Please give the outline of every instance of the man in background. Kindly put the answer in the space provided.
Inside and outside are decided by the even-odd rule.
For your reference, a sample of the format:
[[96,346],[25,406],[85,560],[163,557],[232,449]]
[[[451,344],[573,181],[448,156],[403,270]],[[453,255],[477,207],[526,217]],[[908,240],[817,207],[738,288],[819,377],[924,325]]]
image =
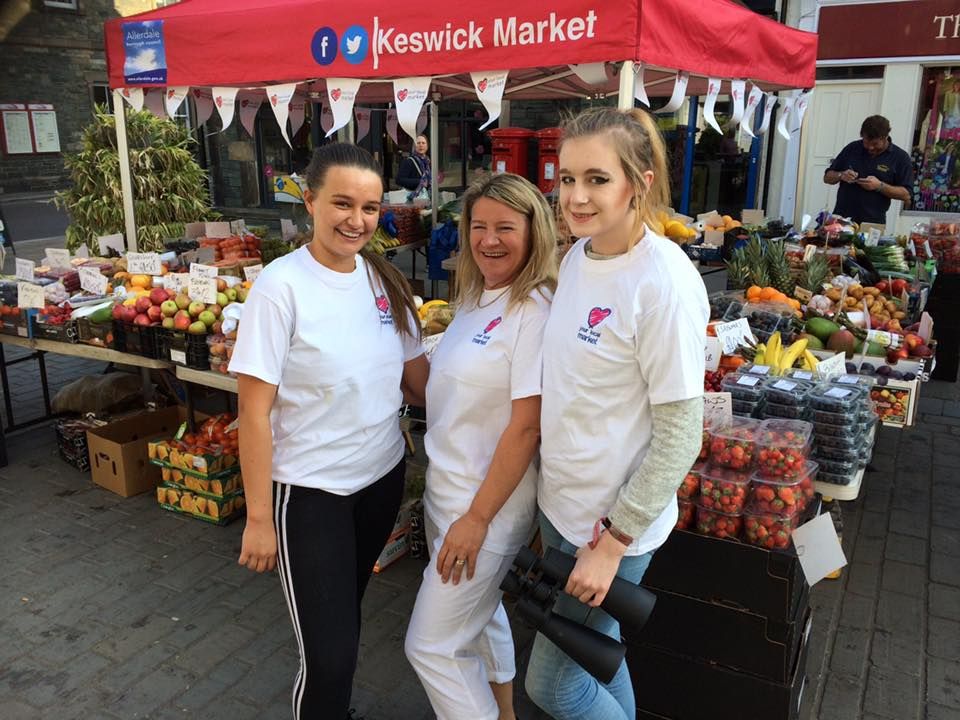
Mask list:
[[832,185],[839,184],[834,215],[850,218],[857,223],[868,222],[883,224],[892,199],[901,200],[907,208],[912,198],[908,189],[912,184],[912,162],[907,152],[890,142],[890,122],[883,116],[875,115],[867,118],[862,123],[860,140],[852,142],[844,147],[825,172],[824,183]]

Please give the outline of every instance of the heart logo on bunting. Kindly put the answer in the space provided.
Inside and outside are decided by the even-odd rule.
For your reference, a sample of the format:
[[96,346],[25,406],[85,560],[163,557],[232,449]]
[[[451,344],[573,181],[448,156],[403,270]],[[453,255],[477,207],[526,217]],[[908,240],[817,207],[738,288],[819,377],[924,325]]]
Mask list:
[[167,96],[168,98],[172,98],[175,96],[176,92],[175,90],[171,89],[170,88],[167,92]]
[[216,104],[218,107],[222,107],[223,103],[223,97],[218,95],[216,98]]
[[588,317],[588,324],[590,328],[594,328],[601,323],[612,314],[612,309],[606,308],[595,307],[590,310]]
[[128,88],[124,88],[122,91],[123,96],[129,98],[130,96],[130,91]]
[[487,79],[485,78],[479,82],[477,86],[480,92],[485,92],[485,91],[487,87]]
[[405,89],[401,89],[397,94],[397,96],[400,102],[401,102],[405,101],[408,94],[408,91]]
[[333,101],[339,101],[342,94],[340,88],[335,88],[330,91],[330,95]]
[[278,100],[278,98],[276,94],[271,95],[271,104],[276,107]]

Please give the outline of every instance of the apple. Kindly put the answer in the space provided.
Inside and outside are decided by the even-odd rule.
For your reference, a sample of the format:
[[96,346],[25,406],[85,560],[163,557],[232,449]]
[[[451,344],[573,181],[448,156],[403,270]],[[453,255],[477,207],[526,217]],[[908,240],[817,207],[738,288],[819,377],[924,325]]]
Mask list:
[[180,309],[174,317],[174,329],[181,331],[186,331],[192,322],[192,319],[188,312]]
[[151,301],[149,296],[145,295],[137,298],[134,306],[138,313],[145,314],[147,311],[153,304]]
[[205,310],[200,313],[197,319],[204,324],[205,327],[208,328],[212,326],[217,319],[215,315],[209,310]]
[[187,333],[196,334],[198,335],[207,333],[207,326],[204,322],[197,320],[199,321],[192,322],[187,329]]
[[224,292],[227,288],[227,284],[224,279],[217,277],[216,282],[217,292]]
[[152,303],[156,306],[160,306],[169,299],[169,293],[165,288],[159,287],[155,287],[150,292],[149,297]]
[[215,334],[222,334],[222,321],[218,319],[212,326],[211,331]]
[[174,301],[177,307],[181,310],[187,310],[191,303],[190,299],[185,293],[180,293],[175,297]]
[[228,295],[224,292],[218,292],[216,298],[216,304],[222,307],[227,305],[230,301]]
[[123,310],[123,306],[120,304],[115,304],[112,310],[112,318],[118,320],[122,320]]
[[238,302],[243,303],[247,300],[249,290],[246,288],[239,288],[236,292],[237,297],[236,298]]
[[166,317],[173,317],[178,311],[178,307],[175,301],[169,299],[161,303],[160,307],[162,314]]
[[175,319],[171,316],[164,316],[161,323],[163,328],[170,330],[175,329]]
[[[230,287],[225,290],[224,293],[226,295],[228,302],[235,302],[238,298],[238,294],[235,288]],[[225,305],[228,303],[220,302],[221,305]],[[219,303],[219,296],[218,301]]]
[[222,309],[220,305],[216,304],[212,304],[207,306],[207,311],[213,313],[216,318],[220,317],[222,313]]
[[123,305],[121,312],[121,321],[128,323],[133,323],[138,313],[136,309],[133,305]]
[[152,323],[159,323],[162,319],[164,317],[160,307],[156,305],[152,305],[147,311],[147,315]]
[[205,311],[206,305],[199,301],[193,301],[189,304],[188,311],[190,316],[195,318]]
[[150,326],[151,322],[150,318],[146,314],[140,313],[135,316],[134,320],[134,324],[144,326]]

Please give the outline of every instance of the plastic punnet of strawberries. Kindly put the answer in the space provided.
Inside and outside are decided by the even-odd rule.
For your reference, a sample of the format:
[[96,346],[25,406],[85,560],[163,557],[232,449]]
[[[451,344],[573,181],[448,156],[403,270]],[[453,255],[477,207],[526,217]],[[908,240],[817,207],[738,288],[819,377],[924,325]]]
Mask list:
[[726,370],[722,369],[719,369],[715,371],[705,371],[704,378],[704,392],[722,392],[722,382],[723,378],[726,374]]
[[785,549],[790,546],[791,539],[790,534],[795,526],[796,516],[784,517],[774,513],[753,513],[748,511],[744,517],[744,535],[747,541],[751,544],[769,549]]
[[697,508],[697,531],[701,534],[709,535],[719,538],[736,538],[739,534],[742,527],[742,516],[729,514],[705,507],[701,504]]
[[726,513],[739,513],[744,507],[750,478],[749,474],[727,468],[712,466],[703,470],[700,475],[700,505],[706,508],[717,509]]
[[63,325],[70,320],[73,310],[69,303],[65,303],[63,307],[48,303],[39,313],[41,322],[52,325]]
[[758,437],[757,467],[761,475],[766,478],[781,478],[791,480],[799,477],[804,471],[809,453],[811,435],[813,428],[810,423],[798,420],[772,419],[763,422]]
[[674,529],[679,529],[684,530],[692,527],[695,521],[696,511],[696,501],[678,499],[678,519]]
[[735,417],[730,425],[720,429],[711,429],[710,450],[710,460],[711,464],[742,471],[751,469],[756,448],[756,440],[759,428],[761,422],[744,418]]

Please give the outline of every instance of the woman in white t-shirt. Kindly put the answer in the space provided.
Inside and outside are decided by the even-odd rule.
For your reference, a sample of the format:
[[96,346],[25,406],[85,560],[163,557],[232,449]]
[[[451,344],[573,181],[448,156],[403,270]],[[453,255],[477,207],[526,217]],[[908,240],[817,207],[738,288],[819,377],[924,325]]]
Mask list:
[[536,511],[536,453],[539,440],[542,336],[556,277],[556,239],[549,207],[536,187],[517,175],[501,174],[484,179],[466,191],[460,225],[461,249],[457,267],[458,284],[457,312],[433,356],[427,390],[427,429],[425,445],[429,460],[424,501],[427,536],[433,562],[426,568],[406,637],[406,652],[440,720],[513,720],[512,681],[516,671],[511,630],[501,600],[500,583],[534,526]]
[[383,190],[380,169],[370,154],[357,146],[337,143],[317,148],[306,171],[305,204],[313,219],[313,241],[265,267],[246,300],[230,370],[238,374],[240,453],[247,503],[247,517],[239,563],[260,573],[278,568],[298,644],[301,665],[293,689],[294,718],[342,720],[347,716],[358,649],[362,598],[374,564],[395,522],[404,486],[404,446],[397,417],[404,395],[421,405],[428,369],[420,342],[412,295],[402,275],[385,260],[362,249],[377,227]]
[[[543,544],[577,555],[577,561],[554,611],[620,640],[620,625],[599,607],[615,575],[639,584],[654,551],[667,537],[677,518],[676,490],[700,450],[702,417],[703,345],[709,313],[705,289],[698,272],[677,245],[650,230],[656,212],[668,199],[665,147],[654,120],[643,110],[590,109],[566,123],[559,155],[560,206],[571,232],[580,239],[564,257],[544,339],[541,468],[538,496]],[[608,685],[601,684],[542,635],[537,634],[524,684],[532,700],[555,719],[633,720],[637,710],[626,662]]]

